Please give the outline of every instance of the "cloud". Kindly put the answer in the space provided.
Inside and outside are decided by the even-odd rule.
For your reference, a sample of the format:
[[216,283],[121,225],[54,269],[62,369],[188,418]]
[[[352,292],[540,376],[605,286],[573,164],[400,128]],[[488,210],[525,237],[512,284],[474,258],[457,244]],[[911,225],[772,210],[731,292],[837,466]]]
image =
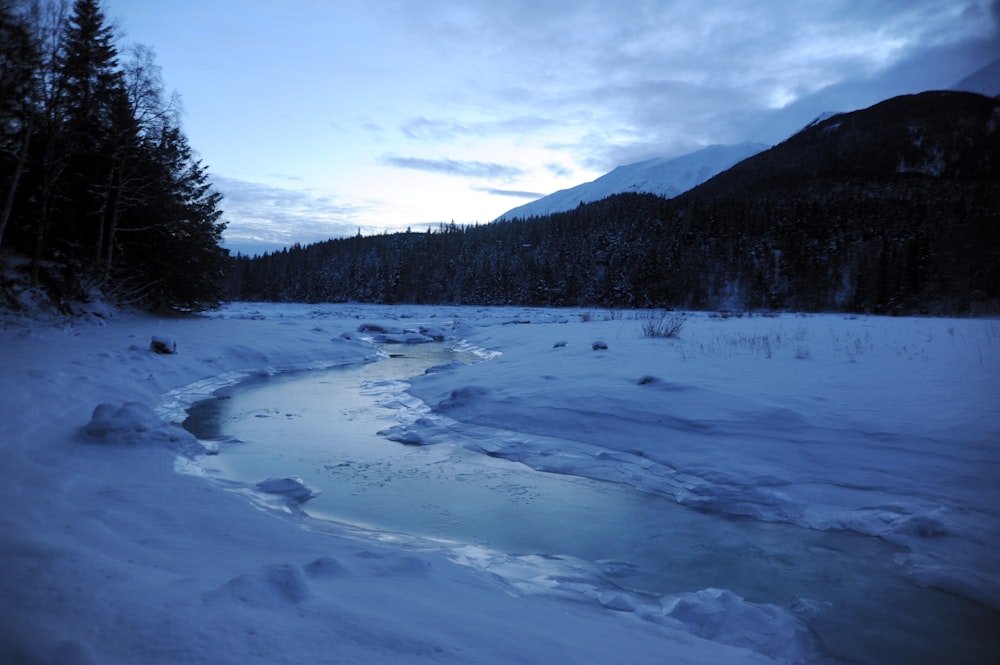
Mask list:
[[293,182],[300,182],[304,180],[303,176],[290,174],[280,173],[274,172],[267,175],[272,178],[287,180]]
[[221,207],[224,211],[223,220],[227,222],[223,245],[246,255],[279,249],[298,243],[304,244],[353,235],[360,229],[367,233],[375,230],[358,224],[357,220],[372,204],[346,202],[327,195],[318,195],[306,190],[291,189],[213,175],[213,184],[224,197]]
[[401,125],[400,130],[405,137],[410,139],[448,142],[463,136],[487,137],[537,133],[550,128],[557,123],[554,119],[535,115],[522,115],[494,120],[463,123],[451,120],[435,120],[424,117],[416,117],[408,119]]
[[[411,139],[444,141],[493,131],[538,134],[571,150],[580,165],[599,170],[650,157],[677,155],[711,143],[732,143],[748,140],[776,142],[799,128],[822,97],[838,109],[860,108],[899,92],[898,81],[906,80],[908,93],[949,84],[992,59],[983,51],[997,48],[998,2],[979,0],[829,0],[823,3],[723,0],[695,9],[685,0],[638,0],[626,3],[514,0],[501,3],[470,0],[457,10],[453,2],[429,0],[417,7],[399,6],[394,20],[403,21],[426,49],[435,49],[457,69],[433,94],[447,100],[456,120],[415,118],[403,124],[403,135]],[[464,120],[469,109],[493,119],[475,124]]]
[[459,123],[429,119],[427,118],[420,117],[408,119],[399,129],[407,138],[419,140],[450,141],[458,136],[470,133],[469,127]]
[[561,164],[555,163],[550,163],[545,165],[545,169],[553,175],[557,177],[568,177],[572,174],[572,170]]
[[545,194],[537,192],[515,190],[511,190],[491,188],[480,188],[479,190],[493,195],[517,198],[536,199],[543,197]]
[[[389,228],[433,220],[495,218],[505,199],[572,186],[623,165],[655,157],[673,157],[713,143],[779,142],[825,111],[850,111],[895,95],[951,86],[1000,54],[1000,2],[993,0],[825,0],[821,2],[646,0],[603,2],[596,0],[421,0],[368,0],[260,8],[252,2],[236,24],[223,12],[193,20],[186,2],[160,14],[196,27],[202,37],[235,31],[223,51],[190,50],[220,46],[217,39],[166,42],[165,73],[188,72],[180,87],[196,111],[185,119],[192,141],[218,171],[278,185],[274,188],[245,181],[219,181],[232,236],[286,243],[368,231],[369,224]],[[430,188],[413,171],[452,176]],[[306,184],[352,193],[323,196]]]
[[382,157],[381,162],[386,165],[398,168],[422,171],[462,177],[500,179],[510,179],[522,176],[525,172],[521,168],[495,163],[447,159],[429,159],[413,157],[403,157],[387,155]]

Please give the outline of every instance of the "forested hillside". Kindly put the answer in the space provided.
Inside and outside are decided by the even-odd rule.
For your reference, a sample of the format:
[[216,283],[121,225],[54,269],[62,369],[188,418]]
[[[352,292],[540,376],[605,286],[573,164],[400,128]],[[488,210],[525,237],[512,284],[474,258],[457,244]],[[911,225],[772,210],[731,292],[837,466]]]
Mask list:
[[758,154],[685,194],[670,200],[651,195],[622,194],[551,216],[466,227],[442,226],[437,232],[392,234],[334,240],[251,258],[239,257],[229,285],[230,298],[286,301],[338,301],[709,308],[776,308],[904,313],[997,312],[1000,301],[1000,113],[998,100],[967,93],[934,92],[892,99],[865,110],[835,116],[807,128],[771,150]]
[[221,248],[220,195],[213,190],[205,168],[195,157],[179,125],[177,107],[165,94],[151,51],[138,46],[121,53],[98,0],[77,0],[67,13],[67,4],[55,0],[36,2],[0,0],[0,225],[0,247],[4,257],[0,280],[3,306],[14,309],[42,299],[62,308],[95,297],[152,308],[199,309],[216,303],[221,295],[221,280],[228,268],[228,252]]

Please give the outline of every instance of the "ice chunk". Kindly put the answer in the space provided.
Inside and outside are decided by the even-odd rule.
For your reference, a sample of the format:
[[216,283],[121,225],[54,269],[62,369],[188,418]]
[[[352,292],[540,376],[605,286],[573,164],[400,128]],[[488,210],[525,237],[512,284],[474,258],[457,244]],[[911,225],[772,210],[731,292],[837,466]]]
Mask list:
[[319,492],[309,487],[298,476],[291,476],[282,478],[270,478],[260,482],[255,485],[255,489],[264,493],[284,497],[296,503],[302,503],[317,496]]

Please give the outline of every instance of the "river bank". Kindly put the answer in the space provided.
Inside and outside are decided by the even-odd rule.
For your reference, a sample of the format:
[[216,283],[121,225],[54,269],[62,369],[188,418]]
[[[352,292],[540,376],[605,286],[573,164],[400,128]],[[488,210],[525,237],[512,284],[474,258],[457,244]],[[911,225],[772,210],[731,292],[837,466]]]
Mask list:
[[[789,505],[806,504],[808,519],[854,519],[875,510],[886,534],[911,548],[910,570],[990,597],[995,583],[982,556],[997,545],[997,517],[989,508],[996,485],[996,370],[998,363],[997,323],[965,320],[803,318],[740,320],[692,316],[679,341],[644,338],[637,321],[615,314],[552,310],[235,305],[209,316],[179,321],[121,314],[101,324],[7,321],[0,337],[6,362],[0,376],[5,424],[0,500],[4,504],[0,611],[6,630],[0,660],[25,663],[468,662],[620,662],[661,662],[666,652],[674,662],[805,662],[819,655],[785,650],[769,631],[777,625],[767,609],[710,591],[660,607],[663,620],[654,623],[614,601],[585,603],[532,594],[446,557],[305,530],[295,520],[252,509],[243,497],[172,469],[176,453],[157,436],[120,446],[90,440],[81,432],[98,404],[142,403],[152,408],[176,392],[211,394],[222,376],[363,361],[374,350],[356,333],[365,321],[405,328],[413,319],[442,321],[455,338],[504,354],[494,362],[428,375],[410,389],[440,415],[405,432],[431,443],[452,421],[519,431],[521,439],[486,443],[496,455],[546,457],[558,469],[580,471],[595,445],[628,463],[600,466],[626,473],[637,458],[666,469],[662,417],[668,416],[674,471],[663,486],[681,501],[715,510],[736,506],[764,506],[757,518],[792,516]],[[788,467],[810,473],[805,483],[777,475],[778,443],[797,431],[832,432],[830,421],[846,417],[855,436],[845,465],[819,473],[832,458],[804,456]],[[742,458],[733,444],[719,449],[699,468],[694,453],[709,440],[703,425],[710,420],[715,435],[756,448],[760,454]],[[161,356],[148,350],[152,335],[175,339],[179,353]],[[829,503],[830,498],[855,497],[867,487],[863,505]],[[853,488],[850,492],[817,491],[818,501],[807,502],[809,487]],[[579,443],[551,455],[554,439]],[[866,458],[864,441],[884,441]]]

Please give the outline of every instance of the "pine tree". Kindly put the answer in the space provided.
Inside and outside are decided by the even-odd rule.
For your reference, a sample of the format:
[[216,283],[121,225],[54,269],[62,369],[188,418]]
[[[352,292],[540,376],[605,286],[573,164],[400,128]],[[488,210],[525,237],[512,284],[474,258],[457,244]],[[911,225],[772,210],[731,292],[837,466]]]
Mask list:
[[165,123],[157,140],[151,145],[145,163],[148,192],[141,205],[135,205],[124,218],[118,232],[122,258],[120,270],[121,298],[154,308],[199,309],[215,306],[220,299],[222,283],[230,264],[228,252],[219,245],[225,224],[221,222],[221,195],[211,187],[206,168],[194,157],[186,138],[178,128]]
[[72,245],[89,245],[94,248],[93,257],[96,261],[102,254],[108,218],[110,189],[113,185],[115,162],[119,154],[119,145],[133,139],[134,119],[124,106],[124,87],[113,35],[97,0],[76,0],[64,33],[57,63],[57,72],[61,85],[63,120],[70,158],[65,187],[69,200],[59,215],[63,226],[57,231],[62,239]]
[[148,48],[131,49],[122,67],[114,37],[97,0],[76,0],[68,13],[66,0],[0,0],[0,240],[4,247],[31,254],[31,283],[45,289],[58,306],[86,297],[95,289],[116,302],[190,309],[216,304],[229,257],[221,245],[221,196],[212,189],[206,168],[195,158],[179,126],[173,104],[165,101],[158,69]]

